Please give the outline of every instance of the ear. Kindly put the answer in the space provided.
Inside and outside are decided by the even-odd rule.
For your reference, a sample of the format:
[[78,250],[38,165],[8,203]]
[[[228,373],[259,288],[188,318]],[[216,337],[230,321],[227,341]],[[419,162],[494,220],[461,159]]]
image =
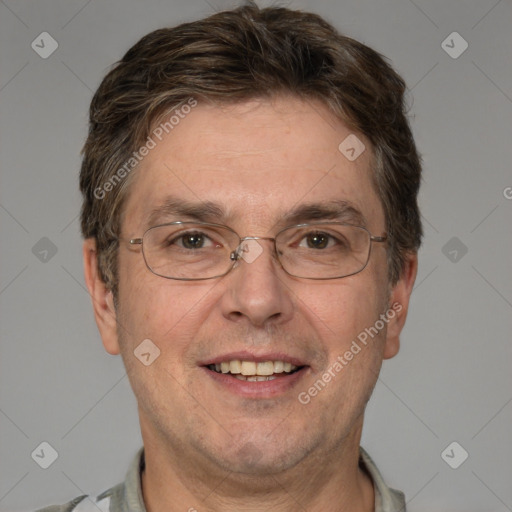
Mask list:
[[388,315],[389,319],[383,356],[386,360],[393,357],[398,353],[400,346],[400,342],[399,337],[406,320],[410,298],[417,273],[418,261],[417,254],[412,253],[407,256],[402,273],[398,281],[392,289],[390,295],[388,307],[394,312],[394,316]]
[[84,240],[83,247],[83,253],[85,282],[92,300],[93,308],[96,322],[105,348],[108,353],[115,355],[120,354],[117,332],[117,323],[116,310],[114,304],[112,292],[106,286],[99,273],[96,244],[96,240],[92,238]]

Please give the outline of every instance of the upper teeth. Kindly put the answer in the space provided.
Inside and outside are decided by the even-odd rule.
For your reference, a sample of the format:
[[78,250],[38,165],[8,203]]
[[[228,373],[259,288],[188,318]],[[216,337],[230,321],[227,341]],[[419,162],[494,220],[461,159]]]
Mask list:
[[257,375],[262,376],[269,376],[276,373],[291,372],[297,369],[298,367],[288,362],[280,361],[269,361],[261,362],[247,361],[233,360],[214,364],[216,365],[210,365],[211,369],[215,369],[215,371],[224,373],[239,374],[247,376]]

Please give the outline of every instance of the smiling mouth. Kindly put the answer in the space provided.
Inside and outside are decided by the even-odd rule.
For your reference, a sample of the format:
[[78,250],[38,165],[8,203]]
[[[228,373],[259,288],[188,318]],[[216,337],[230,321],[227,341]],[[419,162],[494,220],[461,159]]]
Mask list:
[[213,372],[229,375],[241,381],[257,382],[268,381],[288,376],[302,369],[304,366],[296,366],[288,362],[279,360],[259,362],[239,360],[231,360],[215,364],[211,364],[206,367]]

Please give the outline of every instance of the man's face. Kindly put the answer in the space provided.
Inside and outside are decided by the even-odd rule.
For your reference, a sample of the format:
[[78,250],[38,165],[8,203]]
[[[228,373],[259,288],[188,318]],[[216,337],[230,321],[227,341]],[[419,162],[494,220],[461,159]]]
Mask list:
[[[250,474],[262,474],[290,468],[308,458],[325,456],[337,448],[343,439],[359,439],[364,408],[376,381],[383,357],[392,357],[397,349],[396,319],[392,319],[348,361],[344,355],[361,332],[371,327],[400,295],[400,285],[392,289],[387,281],[386,245],[374,242],[368,267],[354,276],[323,281],[301,279],[285,274],[273,254],[272,241],[258,241],[263,251],[252,263],[242,260],[224,277],[200,281],[181,281],[162,278],[148,271],[139,247],[121,243],[119,261],[118,334],[101,332],[107,348],[113,354],[120,348],[138,404],[144,442],[159,442],[169,452],[193,462]],[[215,203],[226,215],[202,220],[228,225],[241,236],[273,237],[283,226],[283,216],[303,206],[343,200],[359,211],[372,235],[381,235],[386,231],[382,207],[370,180],[370,146],[352,162],[337,147],[351,132],[319,103],[282,98],[273,102],[261,101],[220,108],[200,104],[147,155],[134,173],[123,216],[122,239],[141,237],[150,226],[149,216],[170,198],[196,204]],[[243,381],[230,374],[218,374],[208,366],[213,362],[228,362],[233,360],[293,362],[301,370],[261,382]],[[133,355],[137,345],[149,338],[160,350],[160,356],[147,367]],[[157,223],[197,220],[170,212],[152,218]],[[311,394],[307,391],[331,368],[331,379]],[[341,370],[335,364],[339,356],[347,363]],[[298,222],[319,222],[319,218],[302,218]]]

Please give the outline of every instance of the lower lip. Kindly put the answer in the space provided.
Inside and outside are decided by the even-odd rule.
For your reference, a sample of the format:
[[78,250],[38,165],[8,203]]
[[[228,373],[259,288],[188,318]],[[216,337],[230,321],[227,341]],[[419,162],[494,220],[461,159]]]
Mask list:
[[303,367],[294,373],[276,377],[275,379],[264,381],[243,381],[227,374],[218,373],[202,366],[203,371],[218,384],[229,391],[235,394],[250,398],[271,398],[276,397],[290,391],[303,377],[308,367]]

